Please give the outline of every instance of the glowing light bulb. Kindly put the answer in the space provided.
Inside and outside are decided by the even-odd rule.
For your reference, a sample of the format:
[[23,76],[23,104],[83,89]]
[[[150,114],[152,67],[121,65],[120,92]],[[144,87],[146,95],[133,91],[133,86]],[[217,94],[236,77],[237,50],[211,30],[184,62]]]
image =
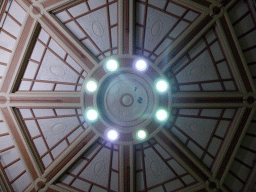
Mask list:
[[156,116],[156,117],[159,121],[163,121],[167,119],[168,115],[166,111],[166,110],[161,109],[157,111]]
[[156,87],[159,92],[164,92],[168,89],[168,85],[166,81],[162,80],[161,80],[157,82]]
[[116,60],[110,60],[106,63],[106,67],[108,71],[113,71],[117,70],[118,66],[118,64]]
[[140,60],[136,62],[135,66],[138,71],[145,71],[146,70],[148,66],[146,62],[144,60]]
[[110,130],[109,132],[108,130],[107,136],[109,140],[113,141],[117,139],[118,137],[118,132],[114,130]]
[[146,131],[142,130],[138,130],[140,131],[137,131],[136,136],[138,140],[144,140],[147,136],[147,135]]
[[96,110],[92,109],[91,109],[87,111],[86,116],[89,121],[93,121],[97,120],[98,116],[98,114]]
[[87,82],[86,87],[86,88],[89,92],[93,92],[97,90],[97,83],[95,81],[91,80]]

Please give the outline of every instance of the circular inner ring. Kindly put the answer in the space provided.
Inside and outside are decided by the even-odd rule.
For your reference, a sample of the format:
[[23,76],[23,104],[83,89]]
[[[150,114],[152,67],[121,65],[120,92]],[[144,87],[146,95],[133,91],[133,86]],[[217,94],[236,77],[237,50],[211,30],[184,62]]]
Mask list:
[[124,94],[121,98],[121,101],[120,101],[123,106],[125,107],[129,107],[134,103],[134,99],[132,95],[128,93]]

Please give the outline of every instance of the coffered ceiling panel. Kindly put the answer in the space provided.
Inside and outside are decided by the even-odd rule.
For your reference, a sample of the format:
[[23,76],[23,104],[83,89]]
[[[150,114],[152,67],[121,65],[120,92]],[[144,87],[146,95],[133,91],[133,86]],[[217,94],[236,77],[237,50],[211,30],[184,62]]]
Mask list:
[[78,160],[64,175],[61,179],[56,182],[63,185],[68,186],[78,191],[103,192],[113,191],[118,191],[119,181],[119,145],[113,144],[106,141],[100,139],[96,143],[92,145],[90,149],[81,156]]
[[135,146],[135,170],[136,174],[135,175],[136,191],[155,191],[160,192],[171,191],[175,191],[179,189],[183,189],[188,187],[198,182],[198,181],[189,174],[187,170],[183,167],[153,139],[152,139],[147,142]]
[[118,26],[118,14],[117,7],[118,5],[117,0],[108,1],[102,0],[85,0],[87,1],[77,3],[73,5],[60,10],[54,14],[73,34],[78,40],[94,54],[97,58],[101,60],[109,56],[114,55],[118,53],[118,44],[117,40]]
[[196,11],[180,4],[174,1],[160,0],[152,0],[146,1],[136,0],[136,50],[136,54],[142,55],[154,61],[158,56],[182,34],[196,19],[200,14]]
[[208,91],[238,91],[236,83],[223,49],[221,46],[220,41],[216,32],[215,28],[212,28],[192,47],[181,56],[176,62],[172,64],[167,73],[167,74],[171,79],[173,91]]
[[0,87],[2,84],[2,79],[4,78],[6,70],[8,67],[14,51],[15,51],[17,40],[19,39],[19,35],[23,24],[26,17],[26,12],[14,1],[4,1],[3,8],[4,11],[0,14],[0,45]]
[[58,156],[86,130],[88,126],[84,119],[81,109],[67,109],[49,108],[45,109],[39,108],[21,108],[17,110],[21,116],[23,122],[27,132],[37,151],[38,156],[39,156],[45,168],[49,166]]
[[72,57],[57,44],[56,41],[47,34],[44,29],[41,29],[34,46],[33,51],[28,62],[19,86],[18,91],[80,91],[84,80],[87,74],[72,58]]
[[175,119],[173,123],[168,130],[172,133],[204,164],[208,169],[212,169],[214,162],[217,157],[224,140],[228,132],[231,128],[231,126],[237,112],[237,109],[227,109],[221,108],[223,109],[178,109],[172,112]]
[[15,146],[11,136],[3,118],[2,114],[0,114],[0,172],[4,175],[5,175],[8,180],[9,190],[12,191],[22,191],[27,188],[30,184],[31,183],[30,176],[29,176],[21,159],[20,154],[17,150]]

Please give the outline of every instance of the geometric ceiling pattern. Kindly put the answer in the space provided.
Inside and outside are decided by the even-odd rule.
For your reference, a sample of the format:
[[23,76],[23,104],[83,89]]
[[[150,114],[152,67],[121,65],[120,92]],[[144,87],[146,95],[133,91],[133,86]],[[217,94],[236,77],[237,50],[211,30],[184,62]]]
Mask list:
[[[256,191],[256,101],[256,3],[252,0],[128,0],[0,0],[0,192],[25,191],[76,192],[80,191],[101,192],[128,192],[132,191],[145,192],[169,192],[173,191],[190,192],[251,192]],[[170,107],[169,119],[145,141],[127,143],[125,136],[121,142],[111,142],[101,135],[85,117],[85,109],[91,98],[84,94],[84,83],[92,74],[95,79],[100,79],[105,71],[98,70],[101,65],[110,58],[140,58],[146,59],[158,74],[162,74],[170,83],[171,94],[168,94],[170,105],[162,102],[163,107]],[[156,125],[152,123],[144,126],[150,130],[155,129]],[[153,71],[148,70],[151,79],[155,78]],[[126,67],[130,63],[120,62],[121,67]]]

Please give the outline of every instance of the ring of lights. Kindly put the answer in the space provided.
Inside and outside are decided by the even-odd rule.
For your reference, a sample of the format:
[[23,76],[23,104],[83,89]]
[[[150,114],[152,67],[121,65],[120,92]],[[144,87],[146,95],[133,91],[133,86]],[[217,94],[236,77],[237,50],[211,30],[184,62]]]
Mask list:
[[[164,110],[167,116],[170,112],[171,105],[170,100],[170,88],[165,91],[160,90],[159,93],[156,88],[159,80],[163,80],[167,82],[163,73],[149,61],[145,61],[147,66],[143,66],[144,71],[140,69],[136,70],[137,65],[141,58],[136,56],[115,56],[102,61],[99,65],[87,78],[84,84],[82,103],[83,109],[86,117],[88,110],[92,109],[98,112],[98,117],[94,120],[87,122],[91,125],[92,129],[103,137],[108,137],[107,131],[112,130],[117,131],[119,135],[116,142],[121,144],[136,143],[144,141],[150,138],[158,132],[164,125],[166,121],[157,118],[158,109]],[[94,92],[87,91],[86,84],[92,80],[97,83],[97,87]],[[117,70],[108,70],[107,64],[110,60],[114,60],[118,65]],[[137,136],[143,135],[142,132],[138,133],[143,129],[148,136],[140,140]]]

